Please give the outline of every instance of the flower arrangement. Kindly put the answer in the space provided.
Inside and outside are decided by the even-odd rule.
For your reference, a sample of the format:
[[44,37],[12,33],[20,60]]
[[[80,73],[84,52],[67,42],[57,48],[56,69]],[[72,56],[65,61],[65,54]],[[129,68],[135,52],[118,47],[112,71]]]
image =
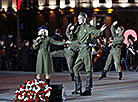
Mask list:
[[32,79],[34,80],[29,81],[31,80],[24,81],[26,82],[24,84],[19,86],[19,87],[15,92],[14,101],[17,102],[47,102],[49,101],[48,98],[50,95],[51,91],[49,90],[53,89],[47,85],[44,81],[40,81],[36,79]]

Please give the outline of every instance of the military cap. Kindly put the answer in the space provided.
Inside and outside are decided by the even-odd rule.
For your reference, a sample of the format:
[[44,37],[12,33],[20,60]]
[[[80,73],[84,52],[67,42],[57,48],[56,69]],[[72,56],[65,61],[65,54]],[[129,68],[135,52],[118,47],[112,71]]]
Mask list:
[[87,18],[87,14],[84,12],[80,12],[79,15],[84,16],[82,17]]

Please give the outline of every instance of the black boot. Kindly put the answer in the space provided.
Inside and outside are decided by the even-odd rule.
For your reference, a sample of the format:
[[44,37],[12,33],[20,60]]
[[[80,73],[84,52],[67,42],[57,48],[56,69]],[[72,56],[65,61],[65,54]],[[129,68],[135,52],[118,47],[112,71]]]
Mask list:
[[123,80],[123,77],[122,72],[119,72],[119,80]]
[[80,77],[76,77],[75,80],[75,87],[76,87],[75,91],[72,92],[72,94],[81,94],[82,92],[81,88],[82,88],[81,80]]
[[106,75],[107,71],[105,70],[103,70],[102,73],[101,77],[98,79],[100,80],[106,77]]
[[71,80],[74,81],[74,73],[70,73],[71,75]]
[[80,95],[85,96],[87,96],[93,94],[91,93],[92,89],[92,77],[87,77],[86,80],[86,90]]
[[46,81],[45,81],[47,84],[48,86],[50,83],[50,79],[46,79]]

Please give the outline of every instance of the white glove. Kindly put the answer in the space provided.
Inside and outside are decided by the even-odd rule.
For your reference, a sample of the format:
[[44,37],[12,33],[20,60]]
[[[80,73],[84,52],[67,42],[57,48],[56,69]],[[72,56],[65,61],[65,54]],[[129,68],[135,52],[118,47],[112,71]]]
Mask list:
[[114,27],[118,22],[116,20],[113,24]]
[[103,31],[105,30],[107,26],[104,24],[101,28],[100,30]]

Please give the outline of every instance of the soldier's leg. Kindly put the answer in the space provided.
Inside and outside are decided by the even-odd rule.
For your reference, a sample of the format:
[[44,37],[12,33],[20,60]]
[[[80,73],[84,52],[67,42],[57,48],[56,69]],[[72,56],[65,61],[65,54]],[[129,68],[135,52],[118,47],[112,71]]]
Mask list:
[[63,66],[63,59],[65,56],[64,55],[65,51],[63,50],[60,50],[52,52],[49,54],[52,56],[53,64],[54,71],[58,72],[62,72]]
[[93,83],[92,76],[92,63],[91,56],[90,55],[86,55],[83,60],[84,61],[85,69],[87,74],[86,83],[86,87],[85,91],[80,95],[84,96],[91,95],[91,92],[93,85],[92,81]]
[[71,80],[74,81],[74,77],[73,66],[73,60],[74,54],[65,53],[65,57],[67,62],[68,68],[69,71],[71,76]]
[[82,93],[82,89],[81,91],[82,88],[82,85],[80,76],[79,72],[80,68],[81,67],[83,63],[81,57],[79,55],[78,57],[73,68],[74,73],[75,77],[75,91],[72,92],[72,94],[81,94]]
[[119,80],[122,80],[123,78],[122,73],[122,69],[120,65],[120,59],[121,49],[117,49],[115,53],[113,55],[114,62],[117,69],[119,73]]
[[100,80],[104,78],[105,76],[106,78],[106,74],[108,70],[110,63],[111,65],[112,57],[112,52],[110,52],[107,58],[105,66],[103,70],[100,78],[98,79]]

